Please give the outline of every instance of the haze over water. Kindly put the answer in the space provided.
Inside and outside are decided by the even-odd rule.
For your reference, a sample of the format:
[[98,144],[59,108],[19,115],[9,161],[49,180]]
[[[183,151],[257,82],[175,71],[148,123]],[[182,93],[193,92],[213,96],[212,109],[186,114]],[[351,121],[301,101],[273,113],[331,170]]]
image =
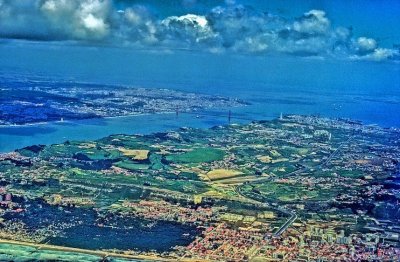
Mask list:
[[[251,103],[248,107],[233,108],[233,122],[248,122],[253,119],[271,119],[282,114],[316,114],[329,117],[344,117],[388,127],[400,127],[400,81],[400,64],[370,62],[330,60],[276,56],[269,57],[226,54],[210,55],[202,52],[193,53],[181,51],[172,53],[164,52],[132,51],[127,49],[107,48],[91,48],[79,46],[54,46],[50,47],[46,44],[31,45],[27,48],[25,42],[18,45],[5,44],[0,46],[2,76],[31,79],[37,76],[58,80],[124,85],[136,87],[163,88],[210,94],[214,94],[239,98]],[[115,133],[145,133],[175,129],[182,126],[207,127],[227,123],[227,109],[223,109],[216,113],[222,117],[206,116],[197,119],[192,115],[182,115],[177,118],[173,115],[156,115],[100,120],[79,121],[20,127],[0,127],[0,151],[4,152],[32,144],[49,144],[72,140],[94,139]]]

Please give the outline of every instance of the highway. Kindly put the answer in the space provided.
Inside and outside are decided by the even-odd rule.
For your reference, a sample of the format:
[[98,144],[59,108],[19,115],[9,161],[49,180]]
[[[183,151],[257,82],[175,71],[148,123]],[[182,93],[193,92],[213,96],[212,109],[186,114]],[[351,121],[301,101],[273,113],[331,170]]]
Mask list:
[[256,201],[265,207],[269,208],[274,210],[285,214],[289,216],[288,220],[274,233],[274,236],[278,236],[284,232],[297,218],[297,214],[292,211],[287,210],[279,207],[274,207],[269,204],[264,198],[262,195],[254,193],[255,192],[247,192],[245,193],[241,191],[241,187],[237,186],[235,190],[238,194],[246,198],[249,198]]
[[291,212],[291,215],[289,219],[274,233],[274,236],[278,236],[282,234],[297,218],[297,215],[293,212]]
[[[284,209],[279,207],[273,207],[265,200],[263,196],[254,192],[243,192],[241,187],[249,183],[245,184],[239,185],[235,188],[236,193],[246,198],[249,198],[258,202],[264,206],[275,210],[285,214],[289,216],[288,220],[274,233],[275,238],[285,232],[288,227],[298,218],[297,214],[293,211]],[[338,146],[328,157],[324,162],[320,164],[315,167],[306,167],[300,168],[296,170],[285,175],[284,177],[289,177],[304,172],[308,171],[311,169],[322,168],[332,160],[332,158],[338,154],[344,145],[351,141],[352,137],[351,136],[348,140]],[[271,181],[271,178],[267,178],[263,180],[258,180],[257,183],[263,182],[267,182]]]

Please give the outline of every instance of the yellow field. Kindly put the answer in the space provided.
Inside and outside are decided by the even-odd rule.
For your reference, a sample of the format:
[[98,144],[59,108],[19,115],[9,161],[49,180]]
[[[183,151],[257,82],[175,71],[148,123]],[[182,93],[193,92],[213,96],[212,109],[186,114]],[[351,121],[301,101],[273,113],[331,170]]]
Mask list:
[[270,163],[272,159],[270,156],[258,156],[257,159],[262,162],[265,163]]
[[244,174],[243,173],[237,170],[221,169],[216,169],[211,171],[210,170],[207,174],[207,177],[211,180],[225,179],[237,176]]
[[119,148],[119,151],[123,153],[123,155],[130,157],[132,157],[133,160],[148,160],[149,150],[132,150],[123,148]]

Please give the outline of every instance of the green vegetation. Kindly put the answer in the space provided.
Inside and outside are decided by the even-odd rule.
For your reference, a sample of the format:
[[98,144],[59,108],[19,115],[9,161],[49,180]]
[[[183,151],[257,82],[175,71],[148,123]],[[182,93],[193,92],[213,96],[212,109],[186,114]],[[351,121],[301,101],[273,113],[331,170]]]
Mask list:
[[166,157],[167,160],[174,163],[202,163],[207,162],[218,161],[223,159],[225,154],[223,150],[214,148],[194,148],[193,150],[180,154],[170,155]]
[[337,173],[341,176],[349,178],[361,178],[365,175],[362,171],[358,170],[338,170]]
[[115,166],[126,169],[131,170],[139,170],[148,169],[149,167],[149,165],[145,164],[140,164],[136,162],[129,160],[123,160],[113,164],[115,165]]
[[74,158],[91,161],[102,160],[113,160],[117,159],[121,157],[121,153],[117,150],[108,150],[108,151],[96,148],[91,148],[93,149],[89,149],[82,151],[77,152],[74,156]]
[[[4,154],[0,164],[1,182],[5,191],[21,201],[8,210],[4,207],[4,214],[17,216],[25,214],[29,207],[23,206],[23,199],[33,200],[61,212],[68,211],[77,223],[84,223],[79,214],[73,213],[75,208],[82,208],[86,213],[95,212],[99,219],[94,221],[103,227],[102,215],[108,219],[125,214],[136,215],[140,209],[150,221],[158,214],[155,210],[166,212],[170,221],[179,222],[189,219],[206,227],[220,222],[221,217],[234,227],[244,226],[273,232],[283,225],[292,214],[296,214],[296,230],[301,228],[300,224],[312,218],[319,223],[334,223],[340,226],[348,226],[340,222],[354,223],[354,216],[371,216],[371,220],[388,213],[387,220],[399,213],[392,202],[398,198],[389,190],[390,186],[378,187],[396,172],[400,153],[394,146],[399,143],[395,140],[386,151],[377,136],[371,141],[368,132],[360,132],[358,141],[349,139],[347,130],[335,129],[335,139],[323,141],[313,136],[314,130],[328,130],[317,126],[304,131],[295,122],[283,124],[275,120],[274,122],[255,122],[248,125],[235,125],[224,127],[217,127],[207,130],[185,129],[179,131],[144,136],[126,135],[115,135],[95,141],[76,142],[72,141],[57,145],[28,147],[11,154]],[[201,218],[192,217],[184,212],[191,210],[198,216],[204,209],[210,209],[219,215],[208,214]],[[272,209],[273,217],[258,215],[267,209]],[[351,229],[360,231],[368,224],[359,224]],[[170,204],[174,206],[176,214],[166,209]],[[390,129],[380,130],[383,138]],[[118,227],[122,219],[111,226]],[[243,216],[238,221],[235,215]],[[205,217],[206,222],[198,222]]]
[[267,183],[269,184],[264,184],[256,186],[251,190],[258,192],[268,199],[272,201],[275,199],[285,202],[297,201],[310,200],[324,200],[328,199],[334,195],[335,195],[335,191],[316,189],[311,189],[301,185],[297,184],[273,183]]

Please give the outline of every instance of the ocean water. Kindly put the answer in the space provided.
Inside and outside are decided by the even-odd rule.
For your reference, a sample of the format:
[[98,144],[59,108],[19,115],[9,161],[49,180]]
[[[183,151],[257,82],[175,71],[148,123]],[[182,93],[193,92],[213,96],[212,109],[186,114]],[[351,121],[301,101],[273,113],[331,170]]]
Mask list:
[[137,87],[158,88],[167,88],[184,91],[228,96],[242,99],[252,104],[246,107],[217,109],[211,112],[199,113],[199,115],[181,114],[176,119],[175,114],[167,115],[151,115],[42,124],[17,127],[0,127],[0,152],[6,152],[33,144],[51,144],[71,140],[94,139],[116,133],[149,133],[176,129],[183,126],[205,128],[228,123],[228,110],[232,110],[232,122],[244,123],[254,120],[277,118],[280,114],[310,114],[331,117],[341,117],[359,120],[367,124],[376,124],[386,127],[400,127],[400,64],[392,62],[383,63],[360,61],[347,61],[294,57],[272,57],[201,53],[197,52],[154,52],[112,48],[52,45],[50,49],[47,44],[28,45],[22,43],[0,45],[0,75],[7,77],[14,77],[20,79],[29,79],[34,76],[73,81],[110,84],[119,84]]

